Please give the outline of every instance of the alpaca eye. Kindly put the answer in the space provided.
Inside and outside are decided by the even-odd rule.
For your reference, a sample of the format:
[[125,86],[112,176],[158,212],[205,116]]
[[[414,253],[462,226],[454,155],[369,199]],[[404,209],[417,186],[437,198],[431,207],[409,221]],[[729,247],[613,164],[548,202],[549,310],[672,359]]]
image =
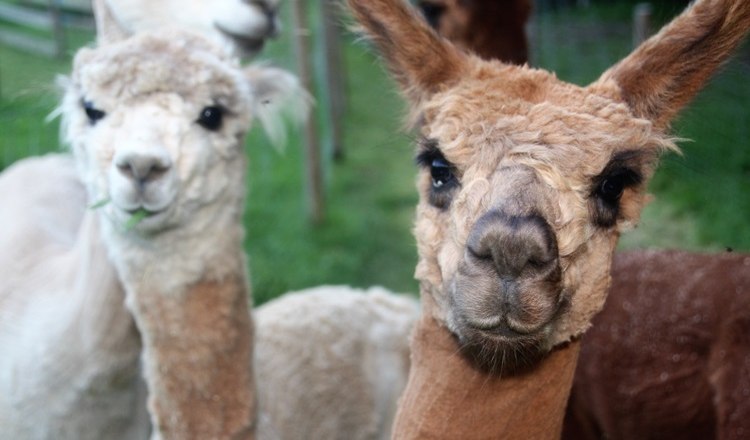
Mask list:
[[432,180],[432,184],[433,188],[437,189],[441,188],[452,181],[454,179],[452,167],[444,158],[436,158],[431,161],[430,169]]
[[92,102],[83,100],[82,102],[82,106],[88,118],[91,125],[95,125],[97,121],[103,119],[107,114],[103,111],[95,108]]
[[599,196],[607,202],[612,203],[617,203],[621,197],[625,187],[625,181],[622,175],[605,178],[600,184],[599,191]]
[[198,118],[197,123],[208,130],[212,131],[216,131],[220,129],[222,125],[223,120],[224,112],[223,108],[216,106],[209,106],[202,109]]
[[642,180],[641,175],[637,172],[629,168],[616,168],[601,175],[595,184],[592,196],[594,207],[594,214],[596,223],[603,227],[609,227],[615,224],[620,214],[620,201],[625,189],[639,184]]
[[429,168],[431,179],[431,185],[427,194],[430,204],[439,209],[444,209],[449,206],[455,193],[454,189],[460,186],[459,179],[455,176],[456,167],[446,159],[438,147],[438,142],[433,139],[424,139],[420,142],[422,145],[422,150],[418,155],[416,159],[418,165],[426,169]]

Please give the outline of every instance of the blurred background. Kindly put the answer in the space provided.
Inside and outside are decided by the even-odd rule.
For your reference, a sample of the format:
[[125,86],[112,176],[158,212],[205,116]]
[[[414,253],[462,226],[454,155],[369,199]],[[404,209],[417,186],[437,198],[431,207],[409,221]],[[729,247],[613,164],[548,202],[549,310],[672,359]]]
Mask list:
[[[304,13],[312,35],[309,54],[313,63],[316,125],[321,141],[322,199],[324,203],[319,221],[311,221],[302,130],[293,130],[283,151],[273,148],[260,129],[253,130],[246,143],[250,161],[246,243],[256,304],[285,292],[319,284],[382,285],[400,292],[418,292],[413,273],[416,262],[416,249],[411,230],[416,200],[413,138],[401,125],[406,108],[374,53],[341,25],[337,39],[341,49],[345,111],[335,122],[341,122],[341,158],[335,159],[333,143],[335,128],[324,110],[330,103],[329,88],[321,73],[326,67],[325,44],[321,36],[321,0],[310,0]],[[621,248],[651,247],[717,251],[750,251],[750,44],[746,44],[674,124],[684,154],[666,156],[650,187],[655,201],[645,210],[640,226],[622,237]],[[66,73],[74,50],[93,41],[93,22],[87,0],[0,0],[0,171],[23,157],[65,150],[58,140],[58,121],[44,121],[58,103],[55,76]],[[632,50],[635,1],[621,0],[537,0],[528,30],[531,65],[554,71],[561,79],[584,85],[596,79],[601,72]],[[294,71],[298,68],[292,45],[291,0],[284,0],[282,36],[268,45],[259,59]],[[657,29],[686,6],[686,0],[658,1],[651,6],[651,29]]]

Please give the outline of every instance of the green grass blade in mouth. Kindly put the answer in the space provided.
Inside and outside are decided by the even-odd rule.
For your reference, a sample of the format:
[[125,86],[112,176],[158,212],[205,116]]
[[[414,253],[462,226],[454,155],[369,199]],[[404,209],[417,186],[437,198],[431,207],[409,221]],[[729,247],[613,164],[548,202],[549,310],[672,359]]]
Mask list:
[[128,219],[124,225],[124,229],[127,231],[131,230],[135,227],[145,218],[150,214],[146,209],[140,208]]
[[94,210],[101,208],[105,206],[111,202],[111,198],[105,198],[89,206],[89,209]]

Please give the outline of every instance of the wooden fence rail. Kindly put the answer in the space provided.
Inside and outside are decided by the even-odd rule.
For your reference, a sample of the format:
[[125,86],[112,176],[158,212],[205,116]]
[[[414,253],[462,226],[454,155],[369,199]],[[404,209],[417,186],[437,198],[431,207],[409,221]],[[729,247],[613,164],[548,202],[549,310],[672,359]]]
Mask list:
[[[0,44],[8,45],[22,50],[47,56],[61,58],[66,55],[67,48],[65,27],[89,28],[93,27],[90,4],[87,8],[86,3],[57,0],[27,0],[22,3],[16,2],[0,1]],[[32,32],[25,31],[26,28]]]

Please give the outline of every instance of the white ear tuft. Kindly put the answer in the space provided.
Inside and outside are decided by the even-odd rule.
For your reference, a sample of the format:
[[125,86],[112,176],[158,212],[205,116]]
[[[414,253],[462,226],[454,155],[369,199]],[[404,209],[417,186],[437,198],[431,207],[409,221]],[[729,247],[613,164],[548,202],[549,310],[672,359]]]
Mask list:
[[97,42],[100,45],[112,44],[123,40],[129,36],[132,32],[128,31],[118,20],[115,16],[110,6],[106,0],[93,0],[92,5],[96,24]]
[[58,106],[49,113],[45,118],[45,123],[50,123],[59,117],[63,116],[64,99],[67,91],[70,86],[71,82],[70,76],[61,75],[56,75],[54,83],[55,83],[55,90],[58,94],[59,102]]
[[292,126],[296,127],[306,120],[313,101],[311,96],[303,87],[295,75],[282,69],[258,65],[245,67],[245,76],[250,82],[253,94],[254,114],[260,121],[271,142],[277,147],[284,148],[286,141],[286,122],[290,122]]

